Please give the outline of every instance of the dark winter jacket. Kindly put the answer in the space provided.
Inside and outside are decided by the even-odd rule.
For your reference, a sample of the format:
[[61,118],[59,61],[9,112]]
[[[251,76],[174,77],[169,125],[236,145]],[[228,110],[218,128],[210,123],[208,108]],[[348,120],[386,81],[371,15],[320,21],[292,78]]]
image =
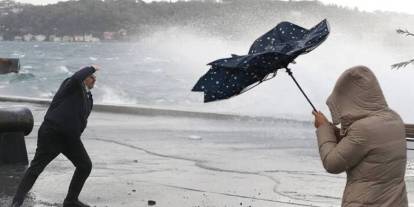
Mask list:
[[72,76],[64,80],[54,97],[50,106],[45,116],[43,124],[54,127],[66,137],[76,138],[80,138],[80,136],[86,127],[88,117],[92,109],[93,103],[92,95],[86,91],[83,81],[89,76],[93,74],[96,70],[92,67],[86,67],[76,72],[73,76]]

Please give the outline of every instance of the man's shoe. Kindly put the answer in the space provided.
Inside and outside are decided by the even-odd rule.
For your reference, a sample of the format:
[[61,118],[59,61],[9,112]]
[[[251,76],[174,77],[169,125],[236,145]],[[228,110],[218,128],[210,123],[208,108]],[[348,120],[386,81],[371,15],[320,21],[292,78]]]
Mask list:
[[78,200],[65,200],[63,204],[63,207],[90,207],[89,205],[85,204]]
[[10,207],[20,207],[21,205],[19,203],[15,202],[16,203],[12,203]]
[[13,202],[10,207],[18,207],[22,206],[22,204],[17,202]]
[[23,203],[23,201],[21,201],[14,199],[11,205],[11,207],[20,207]]

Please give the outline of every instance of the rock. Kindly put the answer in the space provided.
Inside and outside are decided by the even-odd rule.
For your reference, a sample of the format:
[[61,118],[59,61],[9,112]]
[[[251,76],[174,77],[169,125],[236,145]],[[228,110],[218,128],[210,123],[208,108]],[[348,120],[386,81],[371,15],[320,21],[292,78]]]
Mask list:
[[156,201],[150,200],[148,200],[148,205],[150,206],[152,206],[156,205]]
[[0,74],[5,74],[15,72],[13,73],[18,73],[20,69],[19,59],[13,58],[0,58]]

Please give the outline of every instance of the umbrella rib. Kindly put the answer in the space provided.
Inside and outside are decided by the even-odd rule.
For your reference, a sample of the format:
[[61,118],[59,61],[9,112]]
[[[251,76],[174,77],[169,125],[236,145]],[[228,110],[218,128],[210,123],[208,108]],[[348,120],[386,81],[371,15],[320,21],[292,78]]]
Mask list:
[[242,94],[252,89],[260,84],[265,81],[267,81],[274,78],[275,77],[277,72],[274,72],[272,77],[268,78],[267,77],[271,74],[268,74],[260,81],[255,85],[253,85],[252,87],[245,89],[247,90],[242,90],[238,95]]
[[313,104],[303,90],[297,81],[294,77],[292,72],[291,69],[290,69],[286,67],[286,69],[285,67],[286,71],[293,80],[299,89],[305,97],[310,105],[311,105],[314,111],[317,112],[317,110]]
[[261,81],[259,82],[255,85],[251,86],[251,87],[241,91],[239,94],[239,95],[244,93],[252,89],[257,86],[264,81]]

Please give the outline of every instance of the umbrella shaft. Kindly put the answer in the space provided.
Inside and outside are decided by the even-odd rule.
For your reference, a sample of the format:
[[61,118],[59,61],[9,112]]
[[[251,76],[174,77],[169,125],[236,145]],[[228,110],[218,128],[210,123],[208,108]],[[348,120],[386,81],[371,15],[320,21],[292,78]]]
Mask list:
[[308,102],[316,113],[317,111],[317,110],[313,104],[303,90],[297,81],[294,77],[292,71],[291,73],[291,69],[287,68],[286,67],[286,72],[289,74],[299,89],[307,100]]

